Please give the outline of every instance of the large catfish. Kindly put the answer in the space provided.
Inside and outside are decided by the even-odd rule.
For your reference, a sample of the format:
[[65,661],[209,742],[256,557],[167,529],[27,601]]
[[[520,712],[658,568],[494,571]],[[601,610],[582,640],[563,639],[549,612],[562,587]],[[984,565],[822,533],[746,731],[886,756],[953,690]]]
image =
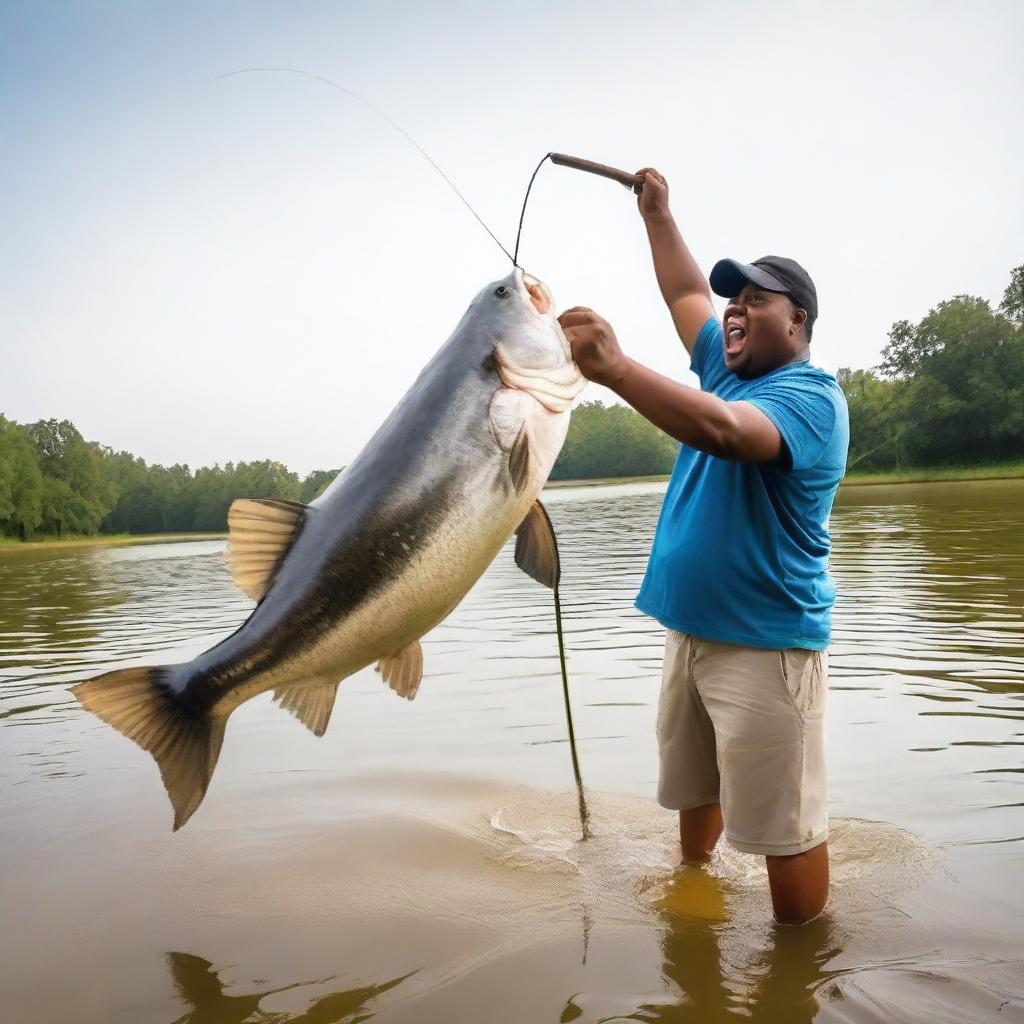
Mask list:
[[517,270],[479,292],[453,333],[354,462],[310,506],[274,499],[239,499],[230,507],[227,558],[237,585],[258,604],[238,631],[188,663],[113,671],[73,687],[79,703],[154,755],[174,809],[176,830],[196,811],[206,792],[221,748],[227,718],[241,703],[268,690],[318,736],[325,732],[340,680],[375,661],[384,681],[402,697],[414,697],[424,669],[420,639],[453,610],[513,533],[517,531],[516,560],[525,571],[551,587],[557,580],[557,552],[550,524],[538,498],[566,435],[571,403],[585,385],[554,315],[551,295],[542,283]]

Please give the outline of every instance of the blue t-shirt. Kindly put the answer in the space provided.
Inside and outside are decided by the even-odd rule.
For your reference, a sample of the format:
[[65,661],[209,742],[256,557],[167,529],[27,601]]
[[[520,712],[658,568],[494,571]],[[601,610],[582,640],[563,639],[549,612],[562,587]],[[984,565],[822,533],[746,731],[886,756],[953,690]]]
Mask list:
[[757,407],[776,425],[790,456],[775,465],[732,462],[681,445],[666,494],[646,574],[635,605],[670,629],[717,641],[768,649],[824,649],[829,645],[835,588],[827,570],[830,547],[828,516],[846,464],[849,430],[845,398],[834,377],[804,361],[787,365],[753,379],[743,380],[725,368],[722,324],[713,317],[702,327],[693,350],[691,366],[700,378],[701,388],[727,401],[746,401]]

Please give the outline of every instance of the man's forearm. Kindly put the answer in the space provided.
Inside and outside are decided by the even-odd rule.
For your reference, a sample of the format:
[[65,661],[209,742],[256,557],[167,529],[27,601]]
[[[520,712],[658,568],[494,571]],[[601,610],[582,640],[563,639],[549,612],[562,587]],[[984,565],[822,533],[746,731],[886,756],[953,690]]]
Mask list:
[[664,300],[670,308],[675,301],[685,296],[698,293],[710,296],[709,285],[685,243],[671,214],[661,216],[645,218],[645,224],[650,244],[656,277]]
[[740,427],[736,414],[729,404],[716,396],[678,383],[633,360],[627,359],[615,379],[605,384],[647,419],[669,435],[690,447],[727,459],[741,458],[737,449]]

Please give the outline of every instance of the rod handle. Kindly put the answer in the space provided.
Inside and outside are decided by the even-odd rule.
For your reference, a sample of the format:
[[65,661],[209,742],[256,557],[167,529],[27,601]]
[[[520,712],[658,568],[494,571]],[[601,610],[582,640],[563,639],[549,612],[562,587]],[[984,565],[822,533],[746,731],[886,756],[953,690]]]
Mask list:
[[617,182],[639,194],[642,189],[642,179],[637,175],[607,165],[564,154],[551,152],[550,159],[554,163],[608,178]]

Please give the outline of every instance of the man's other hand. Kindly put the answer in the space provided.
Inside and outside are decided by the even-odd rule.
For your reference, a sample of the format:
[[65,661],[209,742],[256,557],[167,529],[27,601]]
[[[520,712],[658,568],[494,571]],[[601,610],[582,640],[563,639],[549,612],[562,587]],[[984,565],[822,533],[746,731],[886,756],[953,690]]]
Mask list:
[[590,380],[614,389],[622,380],[630,364],[630,360],[625,355],[610,324],[588,307],[572,307],[561,314],[558,319],[572,350],[573,358],[583,375]]
[[640,212],[645,221],[661,219],[670,216],[668,197],[669,191],[667,181],[657,170],[648,167],[635,172],[642,179],[642,188],[637,200]]

